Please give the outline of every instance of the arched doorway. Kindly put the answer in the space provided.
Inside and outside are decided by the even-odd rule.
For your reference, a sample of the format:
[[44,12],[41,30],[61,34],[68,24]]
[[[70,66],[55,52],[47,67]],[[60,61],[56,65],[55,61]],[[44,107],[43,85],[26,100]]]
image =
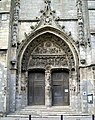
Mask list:
[[[22,61],[22,69],[26,70],[25,69],[27,63],[28,75],[28,105],[37,105],[56,106],[60,106],[69,105],[69,71],[73,66],[74,68],[74,60],[73,55],[70,49],[63,40],[56,36],[50,33],[45,33],[31,42],[31,43],[28,47],[25,55],[23,58],[23,60],[27,59],[26,64],[24,64],[23,63]],[[33,46],[34,48],[30,47]],[[66,70],[67,68],[68,72]],[[44,72],[42,71],[43,69],[44,71]]]
[[[77,79],[77,74],[76,74],[78,62],[77,53],[74,47],[73,42],[71,45],[69,38],[64,34],[63,34],[59,36],[57,30],[54,31],[54,35],[53,33],[53,29],[55,28],[50,28],[46,27],[41,30],[38,31],[38,33],[36,32],[35,31],[35,36],[30,37],[24,44],[21,49],[20,53],[18,57],[20,57],[20,61],[18,66],[20,66],[21,71],[19,74],[19,76],[23,79],[21,80],[26,80],[27,84],[26,82],[27,85],[25,93],[27,97],[27,105],[36,105],[55,106],[70,106],[71,104],[70,100],[71,98],[71,94],[70,87],[71,81]],[[44,29],[49,30],[52,32],[45,31],[46,30]],[[75,78],[72,78],[72,74],[76,75],[74,76],[73,77]],[[36,34],[40,33],[41,34],[37,35]],[[76,88],[77,90],[77,85]]]

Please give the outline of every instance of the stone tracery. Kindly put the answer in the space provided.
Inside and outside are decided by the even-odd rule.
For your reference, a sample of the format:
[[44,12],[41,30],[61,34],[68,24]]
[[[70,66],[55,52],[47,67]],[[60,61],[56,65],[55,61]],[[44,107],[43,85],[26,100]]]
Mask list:
[[22,70],[26,70],[30,67],[40,67],[45,68],[46,65],[52,65],[54,67],[64,67],[62,66],[68,67],[70,68],[75,66],[73,55],[70,49],[66,43],[58,37],[52,34],[48,33],[44,34],[37,38],[32,41],[27,48],[24,54],[22,62]]

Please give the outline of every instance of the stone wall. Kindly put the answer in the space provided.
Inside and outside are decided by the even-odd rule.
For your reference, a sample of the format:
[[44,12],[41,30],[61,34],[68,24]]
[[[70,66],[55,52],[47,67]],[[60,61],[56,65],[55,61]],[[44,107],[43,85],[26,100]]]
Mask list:
[[7,52],[8,48],[9,34],[9,28],[10,12],[10,1],[12,0],[1,0],[0,3],[0,113],[6,113],[6,102],[7,86]]
[[[95,72],[93,71],[95,71],[94,67],[95,61],[95,1],[91,0],[88,0],[88,5],[89,19],[89,29],[90,33],[91,45],[91,49],[92,53],[91,60],[93,67],[92,67],[90,72],[89,70],[90,75],[89,73],[88,80],[89,78],[88,82],[89,86],[88,84],[88,92],[92,94],[93,94],[93,104],[91,105],[92,104],[88,104],[88,111],[91,112],[93,110],[94,114],[95,112]],[[94,108],[94,110],[92,109]]]
[[8,13],[0,13],[1,18],[0,21],[0,49],[8,49],[8,45],[9,33],[9,17],[10,17]]
[[[70,31],[72,35],[75,40],[78,40],[77,31],[77,21],[76,23],[77,16],[77,12],[76,1],[74,0],[75,1],[69,0],[55,0],[57,1],[51,0],[51,6],[52,10],[55,10],[56,12],[56,17],[61,17],[59,18],[63,19],[60,23],[61,26],[65,26],[65,31],[69,33]],[[34,0],[30,1],[32,0],[27,0],[27,3],[25,0],[21,0],[20,7],[20,18],[19,18],[21,22],[19,24],[19,41],[21,41],[25,38],[24,34],[25,32],[28,33],[31,31],[30,26],[35,24],[36,23],[31,21],[31,20],[35,20],[37,18],[35,17],[40,17],[41,13],[40,14],[40,10],[44,10],[45,4],[44,5],[44,0],[36,1]]]
[[[85,43],[83,48],[83,46],[81,46],[81,52],[78,47],[78,51],[80,51],[79,60],[82,52],[82,54],[83,55],[84,54],[86,62],[83,64],[80,63],[80,79],[80,94],[76,97],[74,94],[72,97],[72,106],[74,103],[74,99],[76,100],[76,104],[80,101],[81,101],[81,105],[75,106],[77,110],[80,108],[82,112],[87,112],[91,113],[94,112],[95,102],[95,75],[94,63],[95,65],[95,29],[95,1],[91,0],[83,0],[82,3],[83,22],[84,22],[82,27],[83,27],[82,31],[84,43]],[[14,83],[16,79],[14,75],[16,74],[16,71],[14,72],[15,74],[12,74],[9,69],[11,65],[9,66],[11,58],[9,58],[7,54],[7,50],[12,51],[14,48],[11,47],[11,36],[12,38],[10,31],[13,24],[10,21],[10,19],[13,14],[13,12],[14,8],[11,9],[11,13],[10,10],[11,4],[11,0],[1,0],[0,3],[0,107],[0,112],[6,112],[6,95],[5,97],[6,91],[7,83],[9,80],[10,91],[11,89],[10,94],[11,98],[8,100],[12,101],[14,106],[10,106],[10,109],[14,109],[16,104],[16,109],[17,109],[21,108],[19,106],[23,107],[26,102],[26,100],[25,96],[28,96],[24,93],[23,92],[20,96],[18,92],[16,98],[16,101],[15,101],[15,91],[11,91],[14,90],[16,87],[16,83]],[[16,21],[18,25],[17,37],[16,40],[20,43],[26,39],[26,35],[28,35],[32,31],[31,26],[36,26],[34,25],[38,22],[36,21],[41,15],[40,10],[44,10],[45,5],[44,0],[37,0],[39,1],[31,0],[20,0],[19,20]],[[78,23],[77,8],[76,4],[77,0],[51,0],[51,8],[56,11],[56,17],[58,17],[60,21],[59,20],[60,27],[64,26],[64,31],[68,33],[67,34],[73,38],[76,43],[79,39],[79,33],[78,29],[79,29]],[[88,100],[87,95],[91,95],[89,94],[93,94],[93,103],[89,104],[87,100]],[[15,55],[16,57],[16,50],[17,48],[15,46]],[[10,52],[13,54],[8,54],[12,57],[14,53]],[[8,44],[10,44],[10,48],[8,48]],[[9,71],[7,74],[7,66]],[[25,100],[25,102],[21,102]],[[11,86],[14,85],[14,87]],[[8,60],[8,65],[7,63]],[[15,104],[14,101],[16,102]]]
[[95,54],[94,56],[95,50],[95,1],[91,0],[93,1],[88,1],[88,5],[89,17],[89,23],[90,27],[89,25],[91,38],[92,54],[92,64],[95,64]]
[[[91,63],[95,64],[95,59],[94,55],[95,49],[95,43],[94,45],[95,39],[95,30],[94,32],[95,24],[95,20],[94,14],[95,12],[94,7],[95,9],[94,2],[95,1],[91,1],[91,0],[87,2],[87,0],[83,0],[85,1],[82,1],[83,22],[83,28],[84,38],[83,38],[85,43],[84,48],[80,48],[82,49],[82,54],[86,55],[85,56],[86,61],[85,65],[82,66],[85,68],[81,68],[80,71],[80,94],[79,98],[81,99],[81,108],[82,112],[89,112],[93,111],[93,108],[94,104],[87,104],[87,95],[89,94],[93,94],[94,90],[95,89],[91,90],[92,87],[93,89],[93,82],[92,68],[84,67],[86,65],[91,65]],[[61,19],[63,19],[58,23],[62,26],[65,26],[64,29],[67,33],[71,33],[71,35],[75,41],[79,40],[78,29],[77,12],[77,8],[76,4],[77,0],[56,0],[57,1],[51,0],[51,5],[53,10],[54,9],[56,12],[56,16],[57,16]],[[24,2],[26,1],[21,1],[20,17],[19,28],[19,40],[20,42],[25,39],[25,34],[27,34],[31,32],[30,26],[36,24],[30,20],[35,20],[35,18],[40,16],[40,10],[43,9],[44,9],[44,1],[38,1],[34,2],[34,1],[27,0],[27,3]],[[33,14],[34,12],[35,10],[35,14]],[[41,5],[42,7],[39,6]],[[91,44],[90,42],[91,40]],[[87,50],[86,48],[87,46]]]
[[7,54],[6,51],[0,51],[0,112],[3,113],[1,112],[6,112],[6,96],[7,82],[7,61],[6,58],[7,60],[6,55]]

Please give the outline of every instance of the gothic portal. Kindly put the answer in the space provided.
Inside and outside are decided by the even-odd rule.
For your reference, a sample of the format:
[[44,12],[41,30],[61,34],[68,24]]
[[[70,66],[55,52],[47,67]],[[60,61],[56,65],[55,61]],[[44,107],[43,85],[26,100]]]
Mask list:
[[73,113],[77,115],[85,113],[90,114],[95,113],[95,0],[0,0],[0,116],[13,112],[28,108],[33,108],[39,107],[40,112],[40,106],[44,106],[45,110],[53,110],[61,108],[60,111],[70,114]]
[[[73,81],[72,74],[75,74],[74,78],[78,79],[76,74],[77,66],[78,62],[77,53],[72,45],[73,44],[67,43],[64,37],[65,34],[61,35],[63,36],[63,40],[61,37],[57,36],[57,30],[53,28],[48,26],[43,29],[41,29],[36,32],[37,33],[36,38],[34,35],[32,39],[30,35],[30,38],[23,45],[21,49],[20,54],[17,59],[21,59],[19,63],[18,64],[20,70],[21,68],[21,73],[18,74],[21,76],[22,76],[22,80],[26,81],[24,80],[27,78],[26,82],[27,86],[26,91],[27,102],[26,104],[30,106],[32,105],[36,105],[55,106],[69,106],[70,104],[70,94],[71,94],[69,89],[71,79]],[[78,89],[78,84],[76,79],[77,88],[76,86],[76,89]],[[47,32],[48,28],[51,31]],[[28,47],[25,48],[24,45]],[[70,50],[73,49],[74,51]],[[21,88],[24,89],[24,87]],[[69,45],[69,44],[70,44],[70,48]],[[76,59],[75,57],[76,55]]]
[[[37,46],[31,50],[31,48],[28,48],[30,53],[27,54],[30,54],[29,59],[29,61],[23,62],[25,64],[22,64],[22,69],[26,70],[24,65],[28,64],[28,103],[30,105],[41,105],[39,104],[46,105],[51,105],[49,106],[56,105],[69,105],[69,72],[70,66],[74,67],[74,62],[73,55],[69,48],[64,41],[59,38],[56,36],[50,33],[46,33],[35,39],[34,42],[36,42]],[[28,58],[25,56],[24,57],[23,59],[25,60],[24,58]],[[34,43],[31,43],[31,47],[32,45]],[[60,43],[61,41],[61,45],[60,47]],[[67,54],[68,52],[69,50],[69,54]]]

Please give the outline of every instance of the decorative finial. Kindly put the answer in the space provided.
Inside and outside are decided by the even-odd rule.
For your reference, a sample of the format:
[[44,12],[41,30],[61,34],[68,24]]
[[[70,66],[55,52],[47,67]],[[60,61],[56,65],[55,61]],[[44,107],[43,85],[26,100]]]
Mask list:
[[45,4],[46,2],[47,9],[50,9],[51,8],[50,3],[51,5],[51,0],[44,0]]
[[47,5],[49,3],[50,5],[51,1],[52,0],[44,0],[44,1]]

